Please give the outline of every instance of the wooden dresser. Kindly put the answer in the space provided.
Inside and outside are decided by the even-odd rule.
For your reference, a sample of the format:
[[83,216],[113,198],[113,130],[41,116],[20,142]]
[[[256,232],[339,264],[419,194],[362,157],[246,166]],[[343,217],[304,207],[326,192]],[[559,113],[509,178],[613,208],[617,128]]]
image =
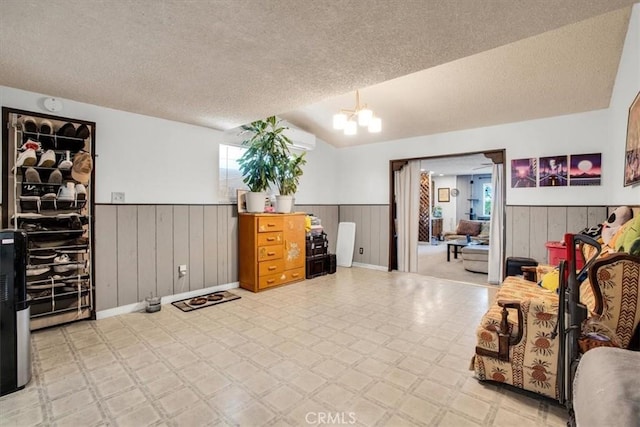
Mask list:
[[251,291],[256,292],[272,287],[299,281],[305,278],[305,213],[277,214],[257,214],[239,213],[238,245],[239,251],[239,277],[240,287]]

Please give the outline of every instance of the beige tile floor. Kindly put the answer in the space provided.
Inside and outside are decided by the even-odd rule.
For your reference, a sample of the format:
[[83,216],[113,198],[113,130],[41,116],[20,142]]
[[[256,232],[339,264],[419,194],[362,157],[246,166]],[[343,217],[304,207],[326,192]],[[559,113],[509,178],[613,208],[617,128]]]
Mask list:
[[85,321],[33,333],[33,378],[25,389],[0,399],[0,425],[113,426],[187,426],[214,425],[271,426],[340,425],[395,426],[563,426],[567,420],[564,409],[547,400],[542,400],[502,387],[477,382],[468,368],[474,345],[474,330],[493,293],[489,288],[411,274],[391,273],[356,268],[340,269],[338,273],[257,294],[235,289],[242,299],[186,313],[166,304],[158,314],[134,313],[97,321]]

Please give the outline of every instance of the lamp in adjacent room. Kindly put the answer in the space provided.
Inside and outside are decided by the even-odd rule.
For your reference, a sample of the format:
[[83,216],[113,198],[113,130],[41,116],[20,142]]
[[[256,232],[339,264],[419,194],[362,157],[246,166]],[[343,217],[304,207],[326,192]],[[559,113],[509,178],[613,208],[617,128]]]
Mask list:
[[358,130],[358,126],[367,128],[370,133],[380,133],[382,128],[381,122],[381,118],[375,116],[372,110],[368,108],[366,104],[360,104],[359,91],[356,91],[356,104],[354,109],[341,109],[340,112],[333,116],[333,128],[339,130],[343,130],[345,135],[356,135]]

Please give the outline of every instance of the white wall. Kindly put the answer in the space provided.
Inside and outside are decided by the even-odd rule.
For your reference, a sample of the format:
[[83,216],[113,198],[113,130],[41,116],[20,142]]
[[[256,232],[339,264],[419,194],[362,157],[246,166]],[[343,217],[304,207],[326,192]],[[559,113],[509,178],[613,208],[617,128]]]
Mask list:
[[434,205],[442,207],[443,227],[443,231],[451,231],[455,230],[456,224],[456,197],[450,196],[450,202],[438,202],[438,188],[449,188],[449,190],[456,188],[456,176],[434,176],[432,179],[435,190],[435,196]]
[[[125,192],[125,203],[210,204],[218,204],[218,146],[223,136],[222,132],[216,130],[63,99],[64,109],[59,116],[96,122],[96,203],[111,203],[111,192]],[[335,204],[338,198],[332,190],[336,188],[335,157],[336,149],[318,140],[317,149],[307,154],[307,163],[295,201],[300,204]],[[51,96],[0,86],[0,105],[8,107],[48,114],[42,105],[42,99]]]
[[509,183],[506,196],[506,203],[512,205],[582,205],[637,204],[640,200],[640,186],[623,188],[623,167],[626,126],[629,105],[640,88],[640,4],[634,7],[622,55],[610,109],[502,125],[397,140],[376,144],[343,149],[340,154],[340,180],[341,184],[340,203],[376,204],[389,202],[389,160],[397,159],[434,156],[505,148],[507,157],[507,175],[510,180],[510,163],[512,159],[568,154],[579,154],[601,152],[603,173],[601,186],[587,187],[558,187],[511,189]]

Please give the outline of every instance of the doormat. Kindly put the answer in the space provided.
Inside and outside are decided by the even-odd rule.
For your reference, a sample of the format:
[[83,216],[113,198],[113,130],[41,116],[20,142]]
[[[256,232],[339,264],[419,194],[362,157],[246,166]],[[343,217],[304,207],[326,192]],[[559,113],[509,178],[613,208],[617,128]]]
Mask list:
[[228,291],[219,291],[200,296],[174,302],[171,304],[184,312],[188,312],[202,308],[235,300],[242,298]]

